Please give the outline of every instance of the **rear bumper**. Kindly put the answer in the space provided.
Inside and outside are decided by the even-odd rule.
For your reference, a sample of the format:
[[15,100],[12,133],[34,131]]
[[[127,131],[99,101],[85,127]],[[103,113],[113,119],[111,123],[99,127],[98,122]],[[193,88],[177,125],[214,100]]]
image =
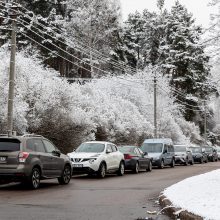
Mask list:
[[135,168],[137,161],[136,160],[132,160],[128,159],[130,160],[125,160],[125,169],[127,170],[131,170],[135,169]]
[[28,172],[27,168],[25,168],[24,164],[20,164],[16,167],[18,168],[10,168],[10,169],[6,167],[0,167],[0,183],[9,182],[14,182],[21,181],[26,178],[26,177],[30,175],[30,172]]

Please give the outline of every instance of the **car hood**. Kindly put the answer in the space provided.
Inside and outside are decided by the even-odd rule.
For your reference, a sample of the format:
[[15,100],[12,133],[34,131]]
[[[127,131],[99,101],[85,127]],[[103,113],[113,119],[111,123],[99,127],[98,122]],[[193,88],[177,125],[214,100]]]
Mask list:
[[148,156],[152,158],[160,157],[161,153],[148,153]]
[[73,153],[70,153],[67,155],[71,158],[92,158],[97,157],[101,155],[101,153],[87,153],[75,152],[71,152]]
[[187,154],[184,152],[175,152],[175,155],[178,156],[185,156]]
[[202,153],[192,153],[193,156],[197,155],[202,156]]

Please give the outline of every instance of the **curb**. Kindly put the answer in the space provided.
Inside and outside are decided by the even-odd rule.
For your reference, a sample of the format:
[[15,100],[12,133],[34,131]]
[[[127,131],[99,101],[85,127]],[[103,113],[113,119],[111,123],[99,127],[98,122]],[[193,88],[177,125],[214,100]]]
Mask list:
[[170,200],[163,195],[159,197],[159,202],[163,209],[164,213],[173,219],[188,220],[203,220],[203,218],[197,215],[191,213],[187,211],[180,208],[177,208],[173,206]]

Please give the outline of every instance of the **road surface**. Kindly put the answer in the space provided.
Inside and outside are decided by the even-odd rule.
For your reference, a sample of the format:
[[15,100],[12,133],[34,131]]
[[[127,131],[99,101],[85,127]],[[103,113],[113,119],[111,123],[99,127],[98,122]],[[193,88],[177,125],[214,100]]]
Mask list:
[[114,175],[110,175],[103,179],[99,179],[95,177],[81,176],[74,177],[69,185],[65,186],[58,185],[57,180],[51,180],[43,181],[39,189],[34,191],[26,190],[21,184],[10,184],[6,186],[0,186],[0,220],[78,220],[133,220],[151,218],[161,220],[165,220],[170,219],[162,214],[157,219],[155,215],[148,214],[148,211],[157,211],[161,210],[157,203],[159,194],[165,188],[179,181],[191,176],[203,173],[220,168],[220,162],[210,162],[207,164],[196,164],[192,166],[176,166],[175,168],[155,169],[151,172],[142,172],[138,174],[134,174],[127,172],[125,176],[121,177]]

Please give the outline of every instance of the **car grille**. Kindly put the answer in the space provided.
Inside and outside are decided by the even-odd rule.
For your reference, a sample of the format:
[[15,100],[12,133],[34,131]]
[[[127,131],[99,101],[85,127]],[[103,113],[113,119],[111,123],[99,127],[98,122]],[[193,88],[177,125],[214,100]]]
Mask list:
[[71,161],[74,162],[78,163],[81,162],[85,162],[91,159],[92,158],[71,158]]

